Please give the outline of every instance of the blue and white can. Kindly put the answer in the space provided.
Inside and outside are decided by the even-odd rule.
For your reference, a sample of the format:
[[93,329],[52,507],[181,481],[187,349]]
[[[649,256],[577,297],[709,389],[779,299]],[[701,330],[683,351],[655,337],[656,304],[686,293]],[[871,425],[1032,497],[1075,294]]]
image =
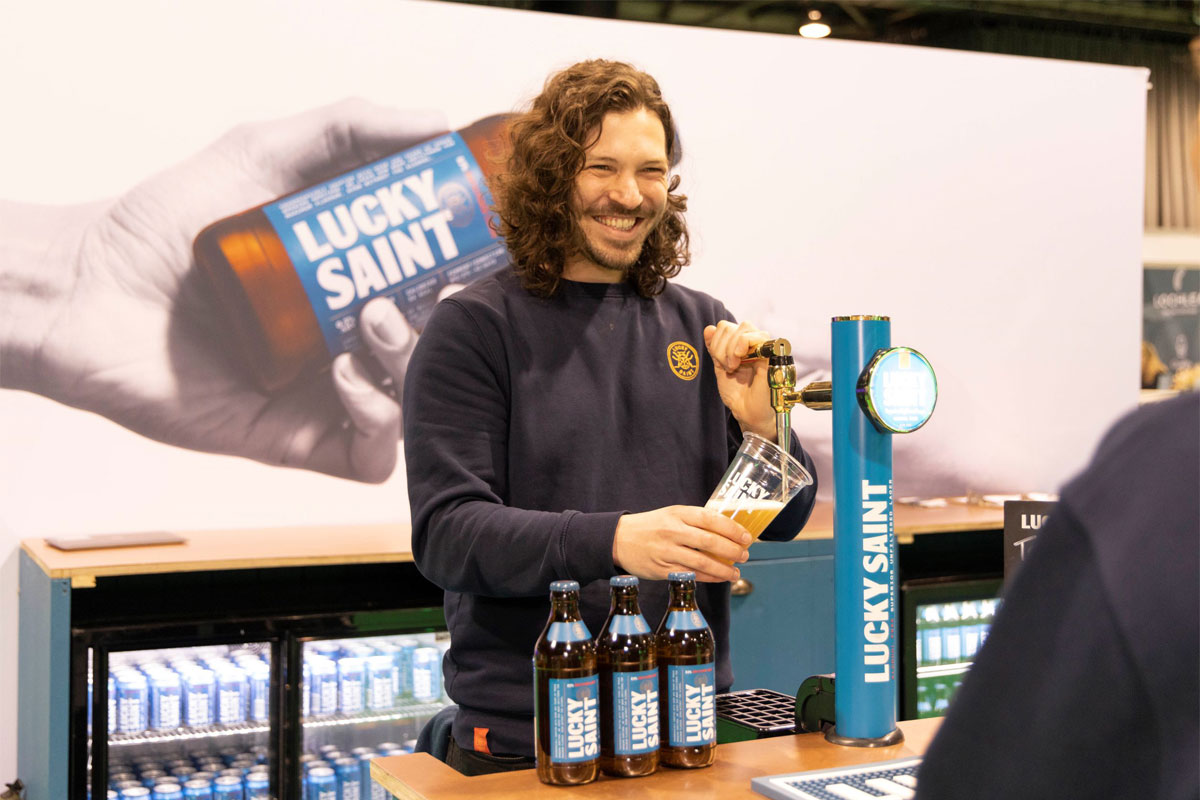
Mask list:
[[218,670],[216,674],[217,704],[217,721],[223,725],[237,725],[245,722],[248,699],[246,674],[239,668],[229,665]]
[[359,761],[363,791],[363,800],[388,800],[387,793],[385,789],[371,778],[370,771],[370,764],[373,759],[380,757],[378,753],[369,749],[356,754]]
[[329,659],[320,657],[311,659],[311,673],[310,714],[315,717],[332,715],[338,711],[338,668],[336,663]]
[[118,733],[140,733],[146,731],[148,724],[149,687],[145,676],[138,672],[130,670],[116,673],[117,729]]
[[335,773],[337,778],[338,790],[337,800],[363,800],[363,788],[361,768],[358,758],[351,756],[344,756],[336,760],[334,764]]
[[181,674],[181,679],[183,694],[183,710],[185,726],[192,728],[206,727],[214,723],[215,678],[212,672],[201,668],[192,668]]
[[119,788],[118,784],[125,781],[136,780],[137,776],[133,773],[124,769],[118,769],[110,765],[109,772],[109,784],[110,788]]
[[324,640],[310,643],[306,649],[313,654],[328,658],[335,661],[343,655],[342,650],[342,644],[336,640]]
[[183,792],[182,787],[179,783],[171,782],[157,783],[153,790],[153,800],[183,800]]
[[217,777],[213,782],[213,800],[244,800],[243,789],[243,782],[241,776],[223,775]]
[[174,730],[182,725],[182,708],[183,702],[181,681],[176,673],[165,671],[156,671],[149,677],[151,714],[149,727],[155,730]]
[[213,796],[212,781],[204,779],[198,779],[194,777],[183,784],[183,792],[184,800],[213,800]]
[[249,684],[249,719],[258,722],[264,722],[269,721],[270,699],[270,667],[265,662],[258,661],[247,664],[246,671]]
[[144,786],[138,786],[122,789],[119,794],[120,800],[151,800],[151,789]]
[[437,699],[442,695],[441,678],[441,652],[435,647],[420,647],[413,653],[412,672],[413,685],[412,690],[413,699],[422,702],[429,702]]
[[270,800],[269,783],[269,777],[267,772],[263,771],[251,771],[245,777],[244,782],[245,800]]
[[399,698],[411,698],[413,694],[413,660],[415,652],[420,646],[419,642],[414,639],[406,638],[395,641],[397,651],[395,655],[397,662],[398,679],[397,686],[397,693]]
[[364,710],[365,667],[363,658],[358,657],[345,657],[338,660],[337,664],[339,695],[339,709],[344,714],[357,714]]
[[308,791],[306,800],[337,800],[338,786],[335,770],[327,766],[313,767],[308,773]]
[[394,707],[397,693],[394,681],[397,673],[394,658],[389,654],[371,656],[366,661],[366,679],[367,707],[372,710],[388,710]]
[[147,788],[153,788],[157,783],[169,781],[170,777],[168,773],[161,769],[148,769],[140,772],[139,777],[143,784]]
[[394,694],[394,698],[400,698],[400,678],[401,656],[400,648],[396,645],[387,641],[381,640],[373,644],[377,655],[388,657],[392,664],[392,683]]

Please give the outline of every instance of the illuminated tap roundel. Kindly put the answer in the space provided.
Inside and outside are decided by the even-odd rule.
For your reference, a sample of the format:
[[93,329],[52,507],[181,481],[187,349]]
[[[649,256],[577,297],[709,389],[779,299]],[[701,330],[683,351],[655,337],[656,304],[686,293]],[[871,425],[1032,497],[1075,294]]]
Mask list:
[[860,375],[856,393],[861,408],[881,432],[902,434],[912,432],[923,426],[932,415],[937,399],[937,381],[933,368],[923,355],[909,347],[893,347],[877,351]]

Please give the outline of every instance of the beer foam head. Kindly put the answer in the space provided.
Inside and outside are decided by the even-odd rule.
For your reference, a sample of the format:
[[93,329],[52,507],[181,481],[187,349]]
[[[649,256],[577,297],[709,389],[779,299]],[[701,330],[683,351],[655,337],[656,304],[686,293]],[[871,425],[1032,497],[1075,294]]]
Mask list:
[[757,511],[769,511],[776,512],[784,506],[783,502],[775,500],[754,498],[728,498],[724,499],[710,499],[706,504],[705,509],[726,513]]

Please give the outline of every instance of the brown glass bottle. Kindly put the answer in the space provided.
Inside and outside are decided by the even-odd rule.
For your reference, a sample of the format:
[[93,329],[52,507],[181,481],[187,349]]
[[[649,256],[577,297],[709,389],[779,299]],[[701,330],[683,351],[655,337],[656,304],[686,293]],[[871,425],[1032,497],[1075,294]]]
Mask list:
[[[480,169],[471,168],[469,162],[458,162],[457,186],[448,192],[444,184],[423,186],[418,175],[427,165],[411,154],[417,149],[438,147],[447,143],[444,136],[216,222],[198,233],[193,248],[197,265],[215,291],[239,360],[244,365],[248,378],[264,392],[274,392],[327,367],[336,353],[357,347],[357,310],[374,295],[398,296],[405,281],[426,279],[429,275],[413,266],[413,252],[420,258],[453,255],[455,265],[483,252],[482,245],[458,248],[451,231],[489,215],[487,182],[502,170],[508,116],[486,117],[457,132]],[[279,215],[313,213],[316,208],[305,208],[306,197],[318,197],[310,206],[328,205],[329,226],[350,240],[343,247],[363,250],[342,263],[346,251],[313,237],[308,221],[304,220],[306,236],[294,235]],[[400,307],[419,329],[434,301],[433,296],[405,300],[420,307]],[[313,298],[322,273],[343,292],[333,293],[322,302]],[[495,269],[499,256],[469,270]],[[493,234],[487,248],[502,252],[500,240]],[[293,258],[288,252],[311,254],[313,260]],[[384,191],[379,197],[356,197]],[[445,146],[447,160],[455,152]],[[404,243],[395,251],[391,242]]]
[[670,592],[668,609],[656,633],[660,682],[660,764],[678,768],[696,768],[709,766],[714,762],[716,749],[715,720],[716,673],[714,637],[698,607],[695,597],[695,575],[690,571],[669,574]]
[[638,777],[651,774],[657,770],[659,738],[658,675],[655,637],[641,613],[638,600],[638,578],[624,574],[610,579],[611,603],[609,615],[596,641],[598,666],[600,679],[601,735],[600,769],[607,774],[620,777]]
[[533,658],[535,702],[535,747],[537,776],[543,783],[557,785],[575,785],[594,781],[598,774],[600,736],[599,689],[595,644],[579,612],[579,584],[575,581],[554,581],[550,587],[551,610],[547,624],[537,642]]

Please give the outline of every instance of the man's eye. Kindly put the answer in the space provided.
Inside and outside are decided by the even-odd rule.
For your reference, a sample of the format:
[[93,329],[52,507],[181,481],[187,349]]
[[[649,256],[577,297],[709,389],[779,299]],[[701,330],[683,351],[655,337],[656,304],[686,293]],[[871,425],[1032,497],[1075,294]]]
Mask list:
[[589,170],[601,172],[607,172],[612,170],[611,166],[603,164],[595,164],[588,167]]

